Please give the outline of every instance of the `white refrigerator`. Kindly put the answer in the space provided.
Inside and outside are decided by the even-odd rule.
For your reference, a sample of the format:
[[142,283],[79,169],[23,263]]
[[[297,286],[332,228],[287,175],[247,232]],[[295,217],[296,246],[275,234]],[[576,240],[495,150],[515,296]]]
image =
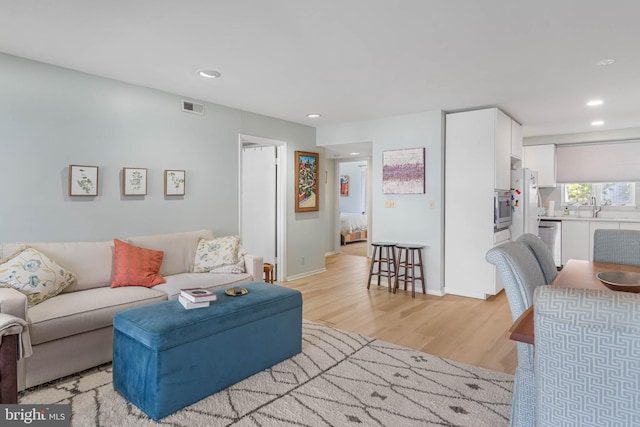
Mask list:
[[528,233],[538,235],[538,227],[540,216],[541,199],[538,190],[538,176],[536,171],[526,169],[516,169],[511,171],[511,188],[512,222],[510,228],[511,240],[514,241],[523,234]]

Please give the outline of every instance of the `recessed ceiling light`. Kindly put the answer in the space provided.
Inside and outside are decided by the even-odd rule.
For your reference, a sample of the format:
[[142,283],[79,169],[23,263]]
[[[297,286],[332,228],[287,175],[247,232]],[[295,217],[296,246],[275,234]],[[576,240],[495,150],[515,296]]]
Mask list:
[[601,120],[598,120],[591,122],[591,125],[594,126],[602,126],[604,123],[605,122]]
[[601,66],[606,66],[611,65],[615,63],[615,60],[610,58],[606,58],[608,59],[603,59],[596,62],[596,65]]
[[212,70],[201,70],[197,73],[202,77],[207,78],[219,78],[222,76],[221,75],[218,71]]
[[315,113],[314,113],[307,114],[307,117],[310,118],[320,118],[321,116],[321,114]]
[[353,156],[361,154],[358,152],[350,152],[352,153],[348,153]]
[[603,104],[603,101],[598,99],[594,100],[592,100],[586,103],[587,106],[598,106]]

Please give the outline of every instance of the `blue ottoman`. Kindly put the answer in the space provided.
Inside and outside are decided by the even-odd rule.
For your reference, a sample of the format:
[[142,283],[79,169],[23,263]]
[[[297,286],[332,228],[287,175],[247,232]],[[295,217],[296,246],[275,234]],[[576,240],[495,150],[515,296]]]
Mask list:
[[176,300],[134,308],[117,313],[114,319],[113,358],[113,388],[155,421],[301,352],[302,338],[302,300],[300,292],[276,285],[257,282],[243,285],[249,292],[245,296],[229,297],[222,290],[216,291],[217,301],[205,308],[187,310]]

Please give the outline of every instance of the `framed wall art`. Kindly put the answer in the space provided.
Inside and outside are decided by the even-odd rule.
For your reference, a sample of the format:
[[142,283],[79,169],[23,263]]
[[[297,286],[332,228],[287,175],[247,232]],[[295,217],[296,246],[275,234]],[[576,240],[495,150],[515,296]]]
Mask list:
[[318,183],[319,169],[319,154],[310,152],[295,151],[295,177],[296,181],[295,190],[295,212],[300,212],[319,211],[319,187]]
[[164,170],[164,192],[165,196],[181,196],[185,195],[185,170]]
[[134,195],[147,195],[147,168],[123,168],[122,179],[123,188],[122,189],[123,195],[131,196]]
[[341,175],[340,178],[340,195],[343,196],[349,196],[349,176],[345,175]]
[[69,168],[69,196],[98,196],[98,166],[70,165]]
[[407,149],[383,151],[383,194],[425,194],[425,148],[415,148],[413,149]]

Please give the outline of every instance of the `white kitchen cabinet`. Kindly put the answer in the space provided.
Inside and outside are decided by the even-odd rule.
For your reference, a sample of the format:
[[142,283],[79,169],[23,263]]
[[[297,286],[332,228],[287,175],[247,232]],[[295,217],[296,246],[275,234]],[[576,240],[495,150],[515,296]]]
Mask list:
[[591,259],[589,247],[590,243],[590,225],[589,221],[562,221],[562,247],[561,251],[562,255],[562,264],[565,265],[569,259],[578,259],[587,260]]
[[495,155],[494,169],[495,173],[494,188],[508,190],[511,188],[511,125],[512,119],[500,110],[494,109],[496,113],[494,145]]
[[600,229],[620,229],[620,223],[616,221],[589,221],[589,260],[593,260],[593,250],[594,234],[595,230]]
[[518,159],[522,159],[523,143],[523,139],[522,126],[513,119],[511,122],[511,157],[514,157]]
[[523,153],[524,157],[523,161],[524,167],[538,172],[538,183],[539,187],[556,187],[556,146],[553,144],[547,144],[545,145],[536,145],[523,147]]
[[619,227],[621,229],[636,230],[640,230],[640,223],[638,222],[620,222]]
[[493,213],[493,197],[495,189],[510,189],[511,118],[499,110],[493,108],[446,115],[445,176],[445,195],[446,199],[445,216],[445,293],[484,299],[489,295],[497,294],[502,288],[502,284],[495,272],[495,268],[485,260],[486,252],[494,246]]

